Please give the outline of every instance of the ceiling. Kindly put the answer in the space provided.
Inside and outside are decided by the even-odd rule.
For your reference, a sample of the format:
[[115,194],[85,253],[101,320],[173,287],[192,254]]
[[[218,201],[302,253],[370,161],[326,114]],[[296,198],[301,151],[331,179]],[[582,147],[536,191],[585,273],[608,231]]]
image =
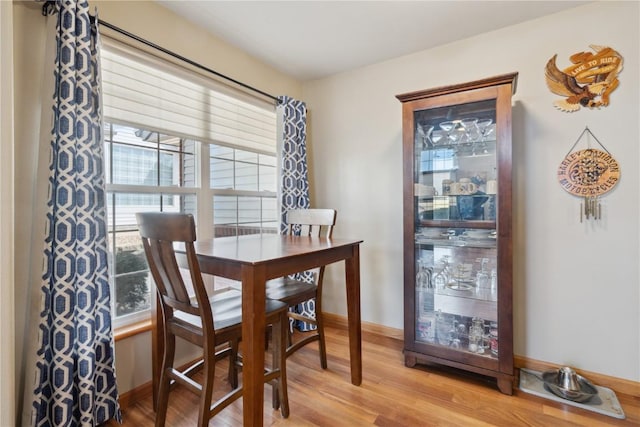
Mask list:
[[320,78],[448,43],[550,14],[587,3],[587,1],[276,1],[181,1],[155,0],[159,3],[197,25],[206,29],[217,37],[242,50],[292,77],[304,81]]

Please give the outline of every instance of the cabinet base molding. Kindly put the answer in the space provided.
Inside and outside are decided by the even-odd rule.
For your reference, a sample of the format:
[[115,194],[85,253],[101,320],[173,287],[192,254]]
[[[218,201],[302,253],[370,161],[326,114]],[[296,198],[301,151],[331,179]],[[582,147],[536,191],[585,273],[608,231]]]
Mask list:
[[499,372],[481,368],[477,366],[464,364],[451,360],[406,350],[404,351],[405,361],[405,365],[408,367],[413,367],[419,363],[434,363],[455,368],[489,377],[495,378],[497,383],[498,389],[504,394],[511,395],[513,394],[514,382],[515,376]]

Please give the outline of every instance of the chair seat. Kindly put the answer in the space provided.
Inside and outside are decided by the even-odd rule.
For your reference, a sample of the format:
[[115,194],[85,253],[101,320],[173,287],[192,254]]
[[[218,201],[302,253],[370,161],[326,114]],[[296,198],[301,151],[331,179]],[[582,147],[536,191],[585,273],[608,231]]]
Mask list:
[[317,285],[293,279],[288,277],[286,278],[279,278],[267,281],[266,286],[266,297],[268,301],[273,300],[278,300],[283,302],[290,306],[302,303],[308,300],[316,297]]
[[[214,294],[209,300],[211,305],[214,322],[214,327],[217,332],[221,332],[225,329],[231,327],[240,327],[242,320],[242,294],[239,290],[230,289]],[[286,311],[288,305],[283,302],[272,300],[267,300],[265,304],[265,313],[267,318],[271,318],[274,315],[279,315],[282,311]],[[175,310],[174,316],[177,320],[194,326],[198,328],[202,328],[201,317]]]

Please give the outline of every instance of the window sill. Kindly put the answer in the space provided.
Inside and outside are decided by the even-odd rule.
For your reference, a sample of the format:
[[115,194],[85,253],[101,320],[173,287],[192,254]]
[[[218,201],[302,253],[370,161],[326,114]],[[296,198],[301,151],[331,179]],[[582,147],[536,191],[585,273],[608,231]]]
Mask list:
[[114,329],[114,339],[116,342],[123,339],[142,333],[149,331],[152,329],[151,319],[141,321],[137,322],[124,326]]

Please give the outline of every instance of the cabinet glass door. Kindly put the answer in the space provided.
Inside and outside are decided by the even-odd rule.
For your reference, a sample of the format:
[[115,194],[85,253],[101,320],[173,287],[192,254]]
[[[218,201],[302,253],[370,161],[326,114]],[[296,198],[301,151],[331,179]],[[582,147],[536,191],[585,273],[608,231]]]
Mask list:
[[480,101],[414,111],[414,185],[416,301],[415,314],[415,341],[490,358],[498,356],[497,275],[496,204],[498,195],[496,149],[496,100],[491,99]]
[[414,112],[415,136],[415,194],[418,198],[417,203],[418,223],[424,221],[426,225],[432,225],[429,220],[472,221],[481,221],[488,222],[487,227],[496,220],[495,201],[497,185],[495,100],[485,101],[418,111]]

